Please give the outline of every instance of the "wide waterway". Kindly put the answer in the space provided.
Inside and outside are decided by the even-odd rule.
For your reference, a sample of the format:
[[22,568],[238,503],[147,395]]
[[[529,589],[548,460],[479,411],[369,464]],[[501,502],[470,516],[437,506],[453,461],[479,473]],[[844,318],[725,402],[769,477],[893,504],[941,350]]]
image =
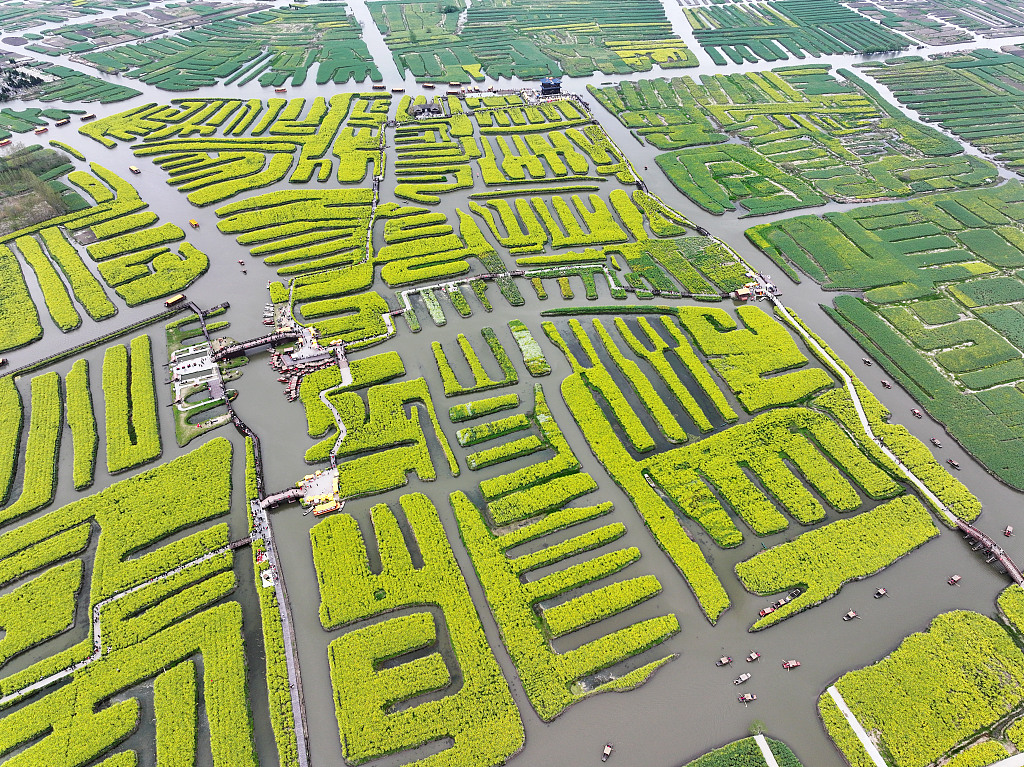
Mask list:
[[[679,656],[637,691],[597,696],[575,705],[550,725],[540,721],[520,688],[458,534],[445,498],[456,489],[476,495],[475,484],[494,471],[446,476],[444,458],[432,445],[440,479],[430,484],[411,479],[406,489],[347,504],[346,510],[365,523],[371,503],[388,502],[395,508],[402,492],[424,491],[437,505],[497,657],[510,682],[526,726],[527,744],[513,764],[595,763],[605,742],[615,743],[615,765],[674,767],[713,747],[746,735],[753,718],[764,721],[769,735],[786,741],[808,767],[840,767],[844,762],[825,735],[816,714],[816,698],[840,673],[876,661],[909,633],[923,629],[937,613],[960,607],[994,615],[994,599],[1009,580],[984,564],[956,533],[948,531],[874,578],[846,585],[837,598],[756,635],[746,630],[770,599],[747,595],[731,571],[735,563],[802,532],[799,526],[761,540],[752,535],[737,549],[721,551],[694,525],[688,525],[722,579],[734,604],[714,628],[709,625],[685,583],[649,535],[631,505],[592,456],[561,399],[557,385],[569,372],[567,363],[541,335],[539,311],[565,305],[549,283],[549,300],[540,303],[525,281],[517,281],[527,306],[512,308],[491,288],[494,313],[484,314],[473,298],[474,315],[465,321],[449,310],[447,326],[435,329],[425,311],[419,313],[424,332],[413,335],[400,320],[396,337],[369,352],[398,350],[411,377],[427,377],[440,415],[446,407],[433,358],[424,352],[430,340],[439,340],[452,350],[455,333],[464,332],[477,342],[481,325],[494,327],[508,350],[515,350],[505,323],[514,318],[524,319],[541,343],[555,371],[541,381],[553,413],[586,469],[601,486],[583,501],[613,500],[616,509],[598,523],[623,522],[628,532],[616,546],[637,546],[644,556],[626,575],[655,574],[665,588],[660,596],[608,623],[615,628],[633,620],[674,612],[683,629],[643,659],[676,652]],[[985,504],[979,526],[991,534],[1008,524],[1019,524],[1021,495],[995,480],[950,439],[933,420],[910,417],[914,401],[899,388],[881,388],[879,367],[861,368],[862,350],[819,310],[833,297],[808,280],[795,287],[743,238],[744,228],[771,218],[714,217],[694,207],[654,170],[654,148],[640,145],[589,97],[595,114],[639,170],[650,165],[646,180],[665,200],[738,250],[753,265],[775,276],[785,302],[840,354],[902,423],[924,442],[941,435],[945,447],[935,451],[939,459],[955,458],[963,466],[959,476]],[[127,175],[134,161],[128,149],[107,150],[68,129],[48,134],[83,150],[88,157],[131,179],[163,221],[200,220],[200,230],[188,232],[189,240],[211,255],[211,271],[188,290],[189,298],[204,307],[230,300],[228,335],[240,340],[262,334],[261,313],[267,298],[266,281],[277,276],[215,228],[214,206],[196,211],[181,194],[165,184],[163,172],[145,160],[139,177]],[[274,512],[273,519],[297,631],[313,765],[341,764],[325,648],[335,635],[322,631],[317,615],[319,597],[307,531],[316,522],[293,505]],[[240,415],[263,439],[267,491],[284,489],[309,470],[302,457],[309,445],[301,404],[287,403],[262,353],[243,370],[236,407]],[[262,678],[262,651],[250,564],[237,565],[241,586],[235,597],[245,606],[253,705],[262,763],[274,763]],[[44,315],[44,340],[9,355],[13,368],[155,313],[153,306],[121,311],[115,319],[62,336]],[[236,446],[231,538],[246,535],[240,438],[229,426],[213,434],[230,438]],[[95,108],[103,116],[149,101],[167,101],[177,96],[122,78],[113,78],[144,91],[136,100]],[[271,92],[254,85],[205,88],[194,96],[269,97]],[[70,438],[64,437],[57,505],[77,496],[67,489],[72,451]],[[312,75],[305,86],[287,89],[289,97],[367,90],[366,86],[316,87]],[[758,694],[758,701],[747,709],[737,702],[732,678],[749,669],[755,676],[742,690]],[[601,75],[565,81],[568,90],[582,93],[584,85],[654,76],[656,72],[622,77]],[[386,78],[394,72],[389,53],[367,26],[367,40]],[[718,68],[706,63],[699,68],[668,71],[667,77],[762,69],[768,65]],[[164,460],[186,452],[175,446],[170,418],[162,419]],[[457,206],[466,209],[467,192],[446,195],[438,209],[451,215]],[[94,398],[98,398],[102,349],[84,354],[91,361]],[[150,327],[157,362],[167,360],[161,324]],[[533,380],[524,373],[516,390],[530,411]],[[12,671],[62,647],[50,644],[38,655],[28,654],[9,665]],[[164,416],[171,397],[158,368],[158,399]],[[151,717],[129,746],[152,743]],[[1024,542],[1007,539],[1007,550],[1019,562],[1024,559]],[[569,638],[575,643],[609,630],[604,624]],[[731,669],[716,668],[713,661],[724,653],[738,660]],[[115,480],[105,474],[101,450],[96,490]],[[740,659],[753,649],[763,654],[760,664],[744,664]],[[866,57],[828,57],[835,66],[848,66]],[[374,762],[389,767],[410,761],[407,754]],[[802,667],[787,673],[779,661],[795,656]],[[944,582],[955,571],[963,576],[962,586],[953,589]],[[151,746],[140,754],[140,765],[156,764]],[[67,644],[84,636],[86,616],[79,615],[79,628]],[[870,594],[885,585],[891,597],[875,601]],[[382,202],[390,201],[391,175],[382,186]],[[862,619],[845,623],[840,617],[853,608]],[[248,275],[242,275],[236,259],[246,260]],[[208,748],[200,750],[202,763],[210,764]],[[407,82],[410,94],[429,93]],[[600,304],[612,304],[602,286]],[[286,182],[254,194],[290,187]],[[454,445],[455,427],[444,427]],[[242,548],[235,556],[246,561],[249,552]],[[54,367],[66,373],[70,360]],[[601,183],[603,195],[616,184]],[[27,380],[20,381],[27,404]]]

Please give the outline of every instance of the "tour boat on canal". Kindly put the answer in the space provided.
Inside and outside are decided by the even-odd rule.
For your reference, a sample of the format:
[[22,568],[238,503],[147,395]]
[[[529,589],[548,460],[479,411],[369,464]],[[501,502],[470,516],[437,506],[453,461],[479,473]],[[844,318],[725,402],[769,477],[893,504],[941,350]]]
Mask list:
[[746,662],[753,662],[758,660],[762,656],[755,651],[751,651],[751,652],[746,658]]
[[729,665],[733,662],[732,658],[728,656],[724,656],[716,661],[716,666],[720,667]]
[[738,695],[738,700],[746,704],[757,700],[757,695],[748,693]]
[[915,408],[911,409],[911,411],[912,415],[917,418],[923,418],[923,414],[921,413],[923,412],[918,409]]
[[855,611],[851,610],[843,616],[843,621],[847,621],[858,618],[858,614]]
[[862,358],[863,363],[868,366],[872,366],[872,362],[870,359],[866,358]]
[[776,608],[774,606],[770,606],[759,611],[759,617],[764,617],[774,612]]
[[936,438],[931,438],[931,442],[934,446],[942,448],[942,444],[940,440]]
[[749,673],[744,673],[740,675],[737,679],[733,680],[733,682],[736,686],[744,683],[752,677],[752,674],[748,672]]
[[960,466],[958,462],[952,459],[947,459],[947,463],[954,468],[958,470],[960,469]]
[[602,754],[602,762],[606,762],[612,753],[613,749],[613,745],[609,743],[605,745]]
[[797,660],[787,660],[782,662],[782,667],[787,670],[799,667],[802,664]]
[[883,379],[881,382],[882,386],[887,389],[891,389],[892,387],[891,383],[888,381]]
[[962,578],[959,574],[954,574],[947,581],[949,585],[958,585]]
[[887,596],[887,590],[883,587],[877,589],[873,596],[876,599],[881,598]]
[[1012,537],[1014,533],[1013,531],[1013,527],[1009,525],[1007,525],[1003,532],[1004,536],[1008,537]]

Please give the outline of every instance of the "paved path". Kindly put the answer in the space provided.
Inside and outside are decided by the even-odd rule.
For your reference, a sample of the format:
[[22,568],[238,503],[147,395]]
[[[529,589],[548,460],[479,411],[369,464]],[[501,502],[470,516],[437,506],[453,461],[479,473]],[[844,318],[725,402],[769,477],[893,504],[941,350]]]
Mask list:
[[70,676],[99,659],[104,653],[102,643],[100,616],[104,607],[141,590],[152,584],[168,579],[190,568],[222,555],[251,542],[250,537],[232,542],[226,546],[210,552],[159,575],[103,600],[94,605],[92,612],[92,632],[93,648],[91,654],[85,659],[67,668],[54,673],[0,699],[0,709],[18,700],[48,687],[58,681]]
[[869,738],[866,732],[847,705],[835,685],[829,687],[827,691],[832,698],[860,741],[868,755],[877,767],[888,767],[877,748]]
[[[852,378],[846,371],[818,341],[808,333],[801,323],[796,321],[777,297],[770,295],[770,299],[782,317],[793,327],[809,346],[817,352],[819,356],[843,381],[850,395],[858,417],[865,432],[885,455],[892,460],[900,471],[933,505],[952,525],[956,525],[957,518],[927,486],[927,485],[905,466],[900,460],[874,433],[865,412]],[[763,281],[758,275],[758,280]]]
[[779,765],[767,742],[766,737],[762,734],[755,735],[755,740],[760,748],[765,761],[769,767],[779,767]]

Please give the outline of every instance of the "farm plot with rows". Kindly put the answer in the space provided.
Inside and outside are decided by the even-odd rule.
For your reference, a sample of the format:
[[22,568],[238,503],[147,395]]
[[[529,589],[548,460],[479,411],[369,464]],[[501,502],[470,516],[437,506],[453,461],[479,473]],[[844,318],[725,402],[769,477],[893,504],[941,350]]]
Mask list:
[[262,86],[302,85],[316,63],[318,84],[373,81],[380,81],[381,77],[361,37],[360,27],[343,2],[326,4],[270,8],[234,18],[213,21],[172,36],[81,53],[81,60],[104,72],[119,73],[168,91],[191,91],[220,83],[242,86],[256,79]]
[[885,27],[922,43],[933,45],[945,45],[973,41],[976,35],[986,38],[1019,36],[1024,30],[1024,15],[1018,5],[1008,0],[846,0],[846,5],[875,20]]
[[833,0],[778,0],[774,2],[731,2],[709,5],[692,5],[683,9],[697,41],[716,64],[785,60],[791,57],[800,59],[825,55],[898,51],[909,46],[910,40]]
[[921,200],[867,207],[844,213],[800,217],[749,229],[746,236],[786,269],[797,268],[832,290],[864,291],[863,298],[847,295],[836,298],[833,317],[880,360],[894,377],[971,452],[1003,480],[1018,488],[1024,483],[1021,467],[1024,400],[1024,339],[1021,308],[1024,297],[1024,237],[1020,212],[1024,186],[1013,180],[996,189],[936,195]]
[[924,59],[920,57],[906,57],[863,65],[863,71],[889,89],[902,105],[917,112],[923,122],[936,124],[1015,171],[1024,166],[1021,151],[1024,147],[1021,128],[1024,123],[1024,60],[1012,55],[984,49]]
[[964,153],[960,145],[934,129],[912,121],[886,101],[870,85],[846,69],[831,74],[829,66],[810,64],[756,73],[702,76],[699,82],[689,77],[620,83],[617,87],[590,87],[591,94],[639,138],[666,152],[657,157],[657,163],[679,191],[705,210],[717,214],[742,208],[746,215],[764,215],[823,204],[828,201],[859,201],[912,196],[917,193],[985,185],[997,178],[997,169],[989,162]]
[[534,0],[483,0],[467,3],[457,0],[446,5],[406,0],[372,0],[368,5],[401,73],[411,72],[418,81],[467,83],[484,79],[515,76],[527,80],[553,75],[587,76],[599,71],[608,74],[651,70],[655,65],[665,69],[696,66],[696,57],[674,33],[660,2],[649,0],[627,0],[623,3],[604,0],[565,0],[556,4]]

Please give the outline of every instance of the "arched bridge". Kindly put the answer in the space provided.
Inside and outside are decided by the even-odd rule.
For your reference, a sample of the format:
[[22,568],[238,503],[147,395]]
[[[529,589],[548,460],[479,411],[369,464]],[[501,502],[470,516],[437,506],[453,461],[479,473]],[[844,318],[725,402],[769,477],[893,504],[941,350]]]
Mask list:
[[300,500],[304,496],[304,491],[300,488],[289,488],[289,489],[270,495],[260,501],[260,505],[264,510],[268,510],[289,503]]
[[212,354],[212,359],[217,362],[244,354],[248,351],[266,345],[276,345],[291,341],[299,340],[301,336],[297,331],[285,330],[240,343],[225,346]]
[[990,537],[976,528],[957,518],[956,523],[957,528],[964,533],[965,538],[973,542],[976,548],[984,549],[990,556],[990,561],[997,560],[1005,568],[1008,575],[1019,585],[1024,585],[1024,576],[1019,569],[1001,547]]

